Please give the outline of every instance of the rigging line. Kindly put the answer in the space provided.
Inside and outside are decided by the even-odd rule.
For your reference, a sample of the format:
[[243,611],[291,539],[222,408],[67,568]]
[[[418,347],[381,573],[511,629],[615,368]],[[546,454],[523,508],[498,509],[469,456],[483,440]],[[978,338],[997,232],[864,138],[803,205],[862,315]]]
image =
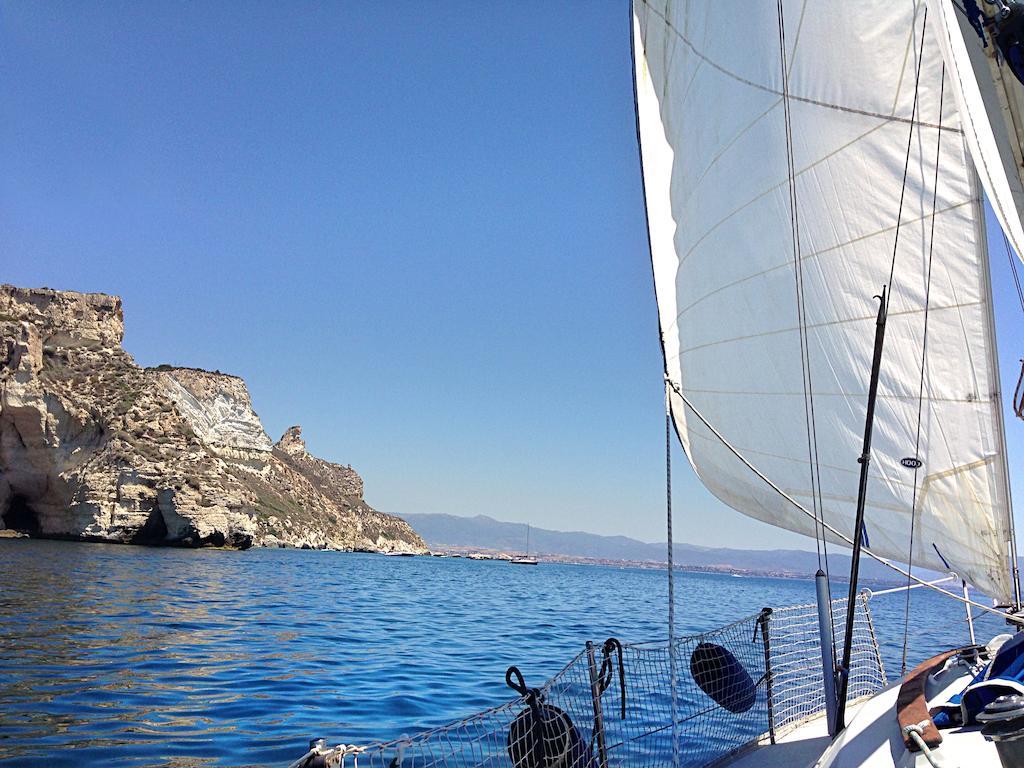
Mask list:
[[[760,471],[724,437],[694,405],[675,382],[667,380],[673,392],[726,449],[731,453],[750,471],[798,511],[810,518],[815,514],[798,502],[789,494]],[[1015,625],[1024,626],[1024,617],[1005,613],[997,609],[953,593],[913,575],[888,559],[877,554],[867,547],[862,547],[862,552],[884,566],[898,574],[909,578],[916,584],[929,588],[958,602],[970,605],[998,616]],[[853,546],[853,539],[822,519],[821,524],[825,530],[847,545]]]
[[[680,762],[677,720],[677,685],[676,644],[674,640],[675,624],[674,567],[674,547],[672,525],[671,448],[672,412],[668,372],[668,357],[665,345],[664,330],[661,326],[660,313],[656,313],[664,368],[666,415],[666,514],[668,585],[668,644],[670,668],[670,708],[672,719],[672,768],[679,768]],[[647,238],[647,249],[650,260],[655,295],[657,299],[657,279],[651,235],[650,218],[644,169],[639,106],[639,85],[637,81],[637,61],[636,38],[634,31],[634,3],[630,2],[628,15],[630,26],[629,38],[632,66],[633,108],[645,226]],[[642,52],[645,61],[646,53]]]
[[795,180],[795,166],[792,135],[792,118],[789,101],[789,69],[786,54],[785,22],[782,0],[777,1],[777,13],[782,90],[782,99],[786,148],[789,200],[790,225],[793,248],[793,262],[803,390],[807,447],[813,509],[815,513],[815,537],[818,568],[822,570],[822,540],[826,537],[817,522],[819,515],[823,517],[819,489],[816,483],[815,467],[815,452],[812,447],[813,411],[808,399],[811,392],[809,352],[805,322],[805,308],[800,251],[798,201]]
[[795,166],[793,154],[792,128],[788,86],[789,78],[788,63],[786,57],[785,25],[782,1],[778,0],[777,11],[784,125],[786,140],[786,154],[791,240],[793,248],[793,260],[796,302],[805,416],[805,424],[807,435],[808,463],[810,472],[812,503],[815,513],[815,533],[818,567],[822,566],[822,554],[819,536],[820,527],[817,522],[820,507],[816,491],[811,440],[811,425],[807,398],[808,394],[806,342],[806,333],[800,261],[799,220],[797,197],[795,187]]
[[667,554],[668,576],[668,620],[670,683],[670,705],[672,724],[672,759],[674,768],[679,768],[678,730],[676,726],[677,716],[677,681],[675,627],[674,562],[673,520],[672,515],[672,480],[671,467],[672,445],[672,411],[670,381],[666,376],[665,383],[665,405],[666,415],[665,424],[666,498]]
[[[792,235],[794,270],[800,343],[801,365],[804,393],[805,425],[807,435],[808,469],[810,474],[812,503],[815,514],[815,539],[819,572],[826,573],[825,583],[828,594],[829,625],[834,626],[835,622],[830,591],[831,579],[825,528],[819,525],[818,520],[824,521],[824,507],[821,491],[820,466],[817,437],[809,335],[806,320],[806,307],[803,268],[803,260],[801,256],[799,206],[796,181],[796,165],[793,141],[792,114],[789,89],[790,72],[787,57],[784,8],[782,0],[778,0],[777,5],[781,68],[783,93],[782,97],[786,139],[787,168],[790,196],[790,214]],[[831,636],[831,656],[834,669],[837,656],[837,650],[834,631]]]
[[[655,297],[655,319],[658,324],[658,336],[662,354],[664,377],[668,378],[668,356],[665,344],[665,330],[662,326],[660,314],[657,310],[658,300],[657,272],[655,267],[651,231],[650,212],[648,204],[646,176],[644,164],[639,105],[639,86],[637,80],[637,55],[634,22],[635,4],[631,1],[628,7],[630,56],[633,67],[631,80],[633,96],[633,112],[638,162],[648,258],[651,268],[652,285]],[[646,69],[646,51],[640,51],[645,67]],[[639,0],[645,4],[645,0]]]
[[1001,232],[1009,262],[1010,262],[1011,270],[1019,302],[1021,307],[1022,313],[1024,313],[1024,293],[1018,272],[1017,261],[1014,257],[1008,238],[1000,226],[1000,232]]
[[[932,273],[935,231],[935,215],[939,177],[942,129],[940,124],[936,145],[931,224],[927,268],[919,387],[914,458],[918,461],[914,473],[908,558],[908,573],[912,572],[913,564],[915,530],[918,496],[920,464],[921,426],[922,421],[929,321],[930,294],[932,283]],[[910,579],[908,575],[905,605],[904,630],[901,669],[901,676],[906,675],[911,601]],[[941,120],[944,97],[945,73],[945,64],[943,63],[940,84],[939,115]]]
[[[916,64],[913,105],[911,115],[911,122],[908,136],[900,197],[896,222],[896,226],[889,278],[886,284],[890,287],[886,301],[886,311],[893,293],[893,278],[899,241],[900,229],[899,224],[902,217],[914,131],[914,118],[917,113],[919,101],[919,87],[921,70],[923,66],[923,51],[926,35],[928,16],[928,9],[925,5],[922,25],[920,46]],[[941,135],[941,124],[939,130]]]
[[[794,326],[778,328],[744,335],[716,339],[684,348],[679,349],[679,355],[695,352],[715,346],[742,342],[754,339],[789,333],[798,329]],[[862,323],[871,318],[867,313],[859,316],[842,317],[832,320],[808,324],[807,327],[816,329],[841,326],[852,323]],[[984,299],[969,301],[959,301],[954,288],[953,303],[935,306],[933,311],[947,311],[964,309],[969,307],[984,306]],[[886,313],[890,317],[908,316],[923,313],[922,309],[900,309]]]

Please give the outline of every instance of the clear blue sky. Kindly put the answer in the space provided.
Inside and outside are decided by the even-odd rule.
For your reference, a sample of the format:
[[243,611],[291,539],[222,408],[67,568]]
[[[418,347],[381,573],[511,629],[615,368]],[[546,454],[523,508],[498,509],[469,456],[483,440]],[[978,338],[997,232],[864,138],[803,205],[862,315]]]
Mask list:
[[[547,527],[625,534],[652,541],[664,539],[662,371],[635,146],[627,2],[516,3],[19,3],[2,1],[0,14],[0,282],[120,294],[127,314],[126,347],[143,366],[169,362],[243,375],[272,438],[299,423],[313,453],[355,466],[365,476],[368,501],[386,512],[484,513]],[[812,542],[741,517],[708,496],[676,450],[677,538],[707,545],[814,547]],[[1007,380],[1024,348],[1006,284],[1000,286],[1000,319],[1014,328],[1002,348]],[[1002,250],[993,250],[998,282],[1007,280]],[[1024,450],[1019,423],[1010,425],[1018,455]]]

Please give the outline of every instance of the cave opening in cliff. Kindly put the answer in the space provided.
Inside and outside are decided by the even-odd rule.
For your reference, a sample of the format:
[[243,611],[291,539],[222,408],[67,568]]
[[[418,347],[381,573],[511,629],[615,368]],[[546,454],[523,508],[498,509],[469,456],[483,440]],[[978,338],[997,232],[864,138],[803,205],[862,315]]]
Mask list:
[[36,536],[41,531],[39,516],[26,497],[19,494],[13,494],[10,499],[2,515],[3,522],[5,528]]
[[168,533],[168,528],[158,505],[154,504],[145,524],[132,538],[132,543],[139,544],[157,544],[164,543]]

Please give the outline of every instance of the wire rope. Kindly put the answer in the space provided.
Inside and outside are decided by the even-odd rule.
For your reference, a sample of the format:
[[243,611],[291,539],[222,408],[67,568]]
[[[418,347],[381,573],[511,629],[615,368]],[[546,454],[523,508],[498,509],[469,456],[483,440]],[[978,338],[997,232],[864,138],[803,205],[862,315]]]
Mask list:
[[[917,504],[919,485],[921,432],[927,359],[927,349],[929,322],[930,296],[932,284],[932,277],[937,199],[941,153],[942,129],[941,121],[944,101],[945,65],[943,64],[940,84],[939,107],[939,125],[936,146],[931,218],[926,278],[919,387],[916,421],[915,460],[908,554],[908,573],[912,572],[913,567]],[[908,649],[911,602],[910,578],[908,575],[904,614],[904,630],[902,650],[901,676],[906,674]]]
[[666,377],[665,388],[665,453],[666,475],[666,512],[668,595],[668,625],[669,643],[668,647],[670,679],[670,706],[672,726],[672,763],[674,768],[679,768],[679,747],[677,721],[677,666],[675,636],[674,552],[672,501],[672,415],[670,383]]

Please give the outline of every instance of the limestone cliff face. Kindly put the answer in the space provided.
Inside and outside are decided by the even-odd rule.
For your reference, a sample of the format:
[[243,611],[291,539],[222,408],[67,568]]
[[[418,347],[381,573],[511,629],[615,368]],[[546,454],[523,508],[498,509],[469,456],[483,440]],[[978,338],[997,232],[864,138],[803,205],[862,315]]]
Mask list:
[[308,453],[304,442],[301,437],[301,427],[294,426],[289,428],[275,446],[275,453],[279,458],[315,480],[324,493],[332,497],[352,497],[361,498],[363,494],[363,480],[351,467],[330,463],[315,457]]
[[154,544],[251,546],[268,545],[384,551],[426,551],[424,543],[405,522],[374,510],[362,500],[362,481],[353,469],[319,460],[306,452],[296,427],[275,448],[253,410],[244,381],[234,376],[184,368],[141,369],[121,347],[124,325],[120,299],[105,295],[18,288],[0,285],[0,527],[46,536]]
[[247,450],[267,452],[273,445],[254,410],[244,381],[238,377],[196,369],[164,367],[153,369],[161,388],[202,441],[209,447]]

